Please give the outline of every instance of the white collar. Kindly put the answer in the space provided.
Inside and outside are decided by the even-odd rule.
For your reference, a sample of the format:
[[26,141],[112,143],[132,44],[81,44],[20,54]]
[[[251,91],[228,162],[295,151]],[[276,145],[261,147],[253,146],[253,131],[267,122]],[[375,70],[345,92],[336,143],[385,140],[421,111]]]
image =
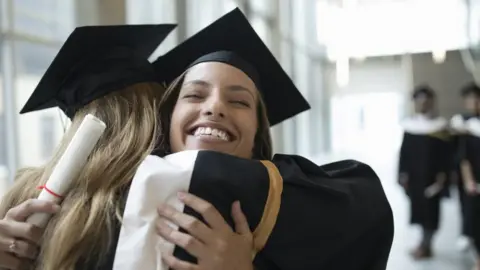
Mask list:
[[450,123],[450,128],[454,129],[453,130],[461,133],[466,132],[466,122],[464,117],[460,114],[455,114],[451,119],[449,125]]
[[480,118],[476,117],[473,117],[467,120],[465,125],[466,127],[466,131],[468,131],[471,135],[476,137],[480,137]]
[[405,132],[413,134],[421,135],[425,135],[441,131],[447,129],[447,120],[442,117],[436,117],[432,118],[421,114],[417,114],[402,121],[402,126]]
[[[145,158],[139,166],[133,178],[129,191],[123,215],[123,220],[118,239],[113,267],[114,270],[149,269],[168,269],[167,265],[162,261],[162,254],[173,254],[175,245],[165,240],[156,233],[155,225],[158,218],[157,207],[162,204],[166,204],[182,213],[185,205],[176,196],[177,192],[189,190],[191,177],[195,166],[195,162],[199,151],[192,150],[175,153],[162,158],[157,156],[150,155]],[[179,226],[172,226],[176,230]]]

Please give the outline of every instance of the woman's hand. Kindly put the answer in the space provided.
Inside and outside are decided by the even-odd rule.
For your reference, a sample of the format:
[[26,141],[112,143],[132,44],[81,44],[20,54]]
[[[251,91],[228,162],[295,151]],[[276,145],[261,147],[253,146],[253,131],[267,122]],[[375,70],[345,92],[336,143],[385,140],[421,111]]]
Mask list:
[[0,268],[7,269],[23,269],[29,265],[36,257],[38,253],[38,246],[44,230],[25,222],[28,217],[35,213],[56,213],[61,208],[57,205],[50,202],[34,199],[30,199],[9,210],[6,214],[3,220],[0,220]]
[[171,255],[164,255],[164,262],[171,268],[177,270],[223,270],[227,269],[236,270],[253,270],[252,260],[253,242],[253,236],[251,232],[246,218],[242,211],[238,201],[232,205],[232,214],[235,224],[235,233],[230,227],[218,211],[209,203],[191,194],[185,193],[179,193],[179,199],[194,210],[203,216],[208,226],[196,218],[178,211],[167,205],[160,206],[158,210],[160,216],[168,220],[182,228],[188,232],[188,235],[172,228],[162,220],[157,225],[158,233],[166,240],[178,246],[183,248],[198,259],[198,264],[194,264],[180,260]]
[[442,172],[437,175],[435,183],[434,183],[426,188],[424,193],[427,198],[432,198],[440,193],[443,189],[447,179],[446,177],[446,173],[444,173]]
[[466,187],[464,187],[467,194],[471,196],[475,196],[479,191],[478,189],[477,191],[477,185],[475,180],[471,179],[467,181],[466,180],[465,186]]

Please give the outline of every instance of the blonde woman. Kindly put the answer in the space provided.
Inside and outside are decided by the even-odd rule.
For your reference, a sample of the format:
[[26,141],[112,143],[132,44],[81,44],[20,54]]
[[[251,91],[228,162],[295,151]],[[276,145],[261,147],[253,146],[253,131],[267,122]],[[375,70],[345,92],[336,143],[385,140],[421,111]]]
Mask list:
[[[22,113],[58,106],[70,117],[72,123],[51,160],[43,166],[22,169],[17,174],[14,185],[3,198],[0,208],[1,217],[0,226],[0,267],[7,269],[19,269],[28,268],[49,270],[70,269],[110,269],[112,261],[124,195],[140,161],[154,149],[159,132],[157,118],[160,99],[165,90],[157,81],[153,68],[147,59],[176,25],[132,25],[128,26],[99,26],[81,27],[74,30],[61,49],[23,109]],[[61,207],[33,199],[39,195],[38,187],[43,185],[81,122],[87,114],[92,114],[106,123],[107,129],[89,158],[85,168],[74,184],[73,188],[64,199]],[[56,212],[44,232],[24,222],[28,216],[36,212]]]

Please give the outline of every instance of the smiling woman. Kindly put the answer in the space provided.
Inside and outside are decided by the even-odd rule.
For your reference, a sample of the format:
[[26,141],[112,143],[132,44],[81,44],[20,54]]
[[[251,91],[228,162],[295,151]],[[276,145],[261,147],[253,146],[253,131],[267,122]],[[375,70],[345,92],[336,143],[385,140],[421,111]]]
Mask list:
[[[385,270],[393,235],[393,215],[379,179],[370,167],[359,162],[350,160],[319,166],[302,157],[278,154],[272,157],[269,127],[309,109],[309,105],[241,12],[237,8],[158,59],[154,64],[161,76],[171,83],[162,101],[160,112],[162,136],[158,151],[144,160],[137,171],[130,188],[117,247],[114,269],[219,269],[248,270],[252,268],[274,270],[318,269]],[[140,252],[132,254],[132,245]]]

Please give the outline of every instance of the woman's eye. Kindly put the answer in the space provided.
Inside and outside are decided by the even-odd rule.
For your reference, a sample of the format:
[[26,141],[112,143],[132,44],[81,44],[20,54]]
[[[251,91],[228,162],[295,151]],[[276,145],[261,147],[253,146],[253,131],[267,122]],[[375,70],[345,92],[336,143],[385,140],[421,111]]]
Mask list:
[[232,101],[232,103],[238,104],[242,106],[250,108],[250,104],[248,102],[239,100],[235,100],[237,101]]
[[200,99],[201,97],[200,95],[194,94],[187,94],[189,95],[185,95],[184,98],[191,99]]

